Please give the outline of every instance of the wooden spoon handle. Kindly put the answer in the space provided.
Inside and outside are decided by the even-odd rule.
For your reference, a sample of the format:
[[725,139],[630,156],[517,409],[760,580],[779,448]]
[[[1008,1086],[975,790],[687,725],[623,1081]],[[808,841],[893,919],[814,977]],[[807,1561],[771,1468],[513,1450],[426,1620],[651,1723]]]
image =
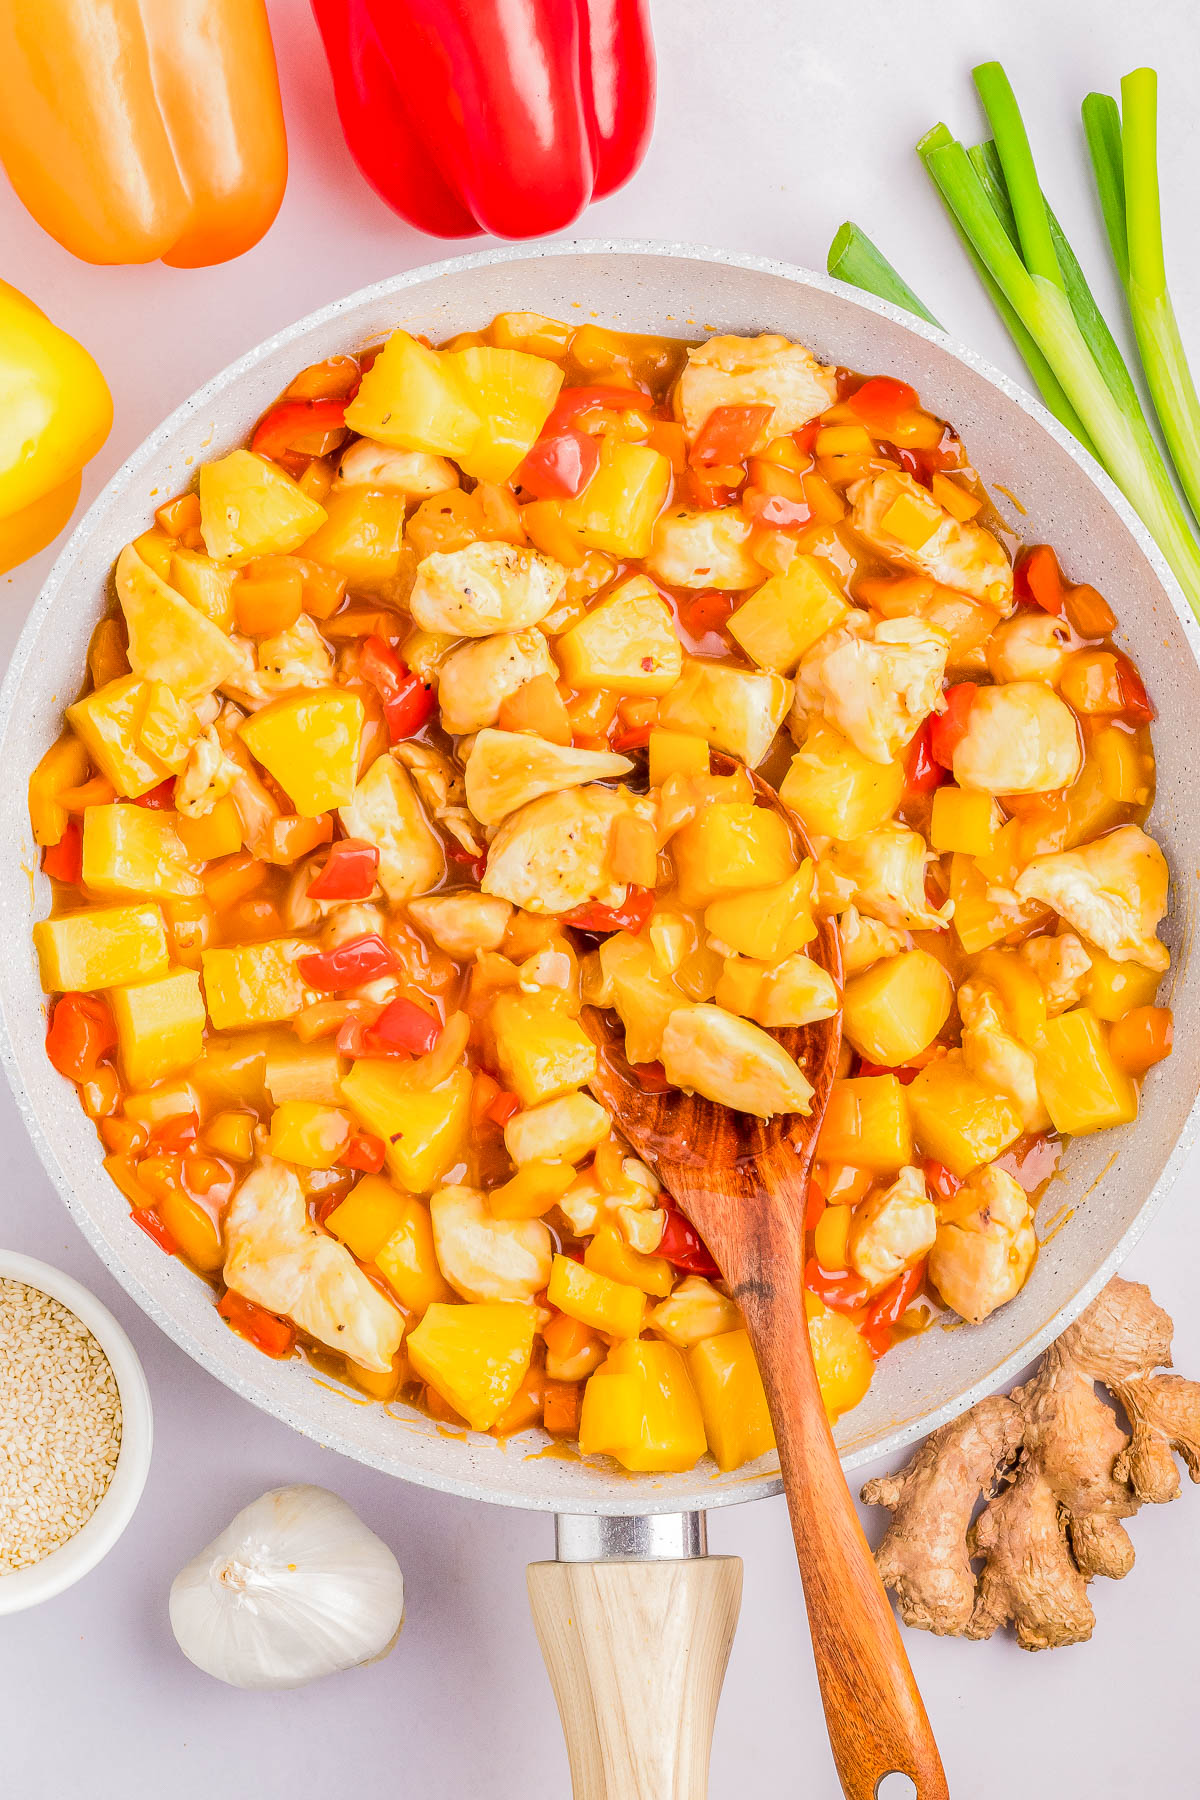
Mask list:
[[824,1410],[811,1353],[798,1267],[791,1295],[781,1281],[770,1298],[751,1282],[738,1292],[764,1380],[777,1441],[831,1746],[846,1800],[874,1800],[878,1783],[888,1772],[901,1771],[916,1783],[918,1800],[948,1800],[948,1788],[934,1737],[892,1612],[845,1481]]

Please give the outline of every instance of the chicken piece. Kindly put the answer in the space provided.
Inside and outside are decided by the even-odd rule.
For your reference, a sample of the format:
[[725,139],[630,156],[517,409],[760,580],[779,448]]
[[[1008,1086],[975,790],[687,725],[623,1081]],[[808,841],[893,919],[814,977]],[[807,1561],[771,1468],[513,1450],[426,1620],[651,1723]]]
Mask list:
[[954,910],[949,901],[938,910],[930,906],[925,893],[925,867],[933,857],[920,833],[891,821],[858,838],[830,845],[817,870],[828,867],[837,880],[853,885],[849,899],[859,913],[897,930],[938,930],[947,924]]
[[927,1192],[923,1172],[914,1166],[903,1167],[893,1183],[855,1209],[848,1237],[848,1259],[851,1267],[867,1285],[871,1293],[877,1293],[926,1256],[934,1244],[937,1232],[937,1211]]
[[1082,765],[1082,748],[1077,720],[1069,707],[1050,687],[1039,681],[1015,681],[1001,685],[980,687],[966,716],[966,729],[953,752],[953,773],[959,785],[998,795],[1048,792],[1065,788],[1075,781]]
[[465,787],[462,773],[449,757],[429,745],[413,740],[396,743],[390,753],[411,775],[418,793],[428,812],[438,821],[448,825],[462,813],[465,799]]
[[252,711],[266,704],[271,697],[264,686],[258,667],[257,647],[253,640],[234,633],[230,636],[229,643],[237,658],[237,665],[233,671],[221,684],[221,692],[246,710]]
[[500,632],[519,632],[536,625],[552,608],[566,581],[567,569],[540,552],[501,541],[476,542],[453,552],[433,552],[421,561],[409,602],[412,618],[424,630],[451,633],[470,638],[484,638]]
[[1057,686],[1064,665],[1071,652],[1073,633],[1065,621],[1035,608],[1025,608],[997,626],[987,645],[987,666],[995,682],[1035,681]]
[[668,1079],[688,1093],[697,1092],[719,1104],[766,1119],[778,1113],[809,1113],[813,1088],[792,1056],[764,1030],[714,1004],[695,1004],[676,1009],[669,1016],[663,1033],[661,1059]]
[[947,669],[959,673],[980,672],[988,667],[984,648],[997,626],[995,610],[954,591],[931,582],[905,579],[872,594],[872,609],[887,619],[906,617],[918,618],[946,633],[948,640]]
[[590,900],[616,906],[624,897],[627,885],[614,879],[610,864],[610,843],[616,818],[631,815],[653,821],[654,804],[622,790],[612,790],[593,785],[539,797],[509,816],[499,828],[491,844],[481,886],[484,893],[497,895],[531,912],[544,915],[569,912]]
[[552,1267],[553,1247],[549,1228],[537,1218],[504,1220],[492,1217],[483,1192],[466,1186],[451,1186],[434,1193],[429,1201],[436,1257],[447,1282],[468,1302],[529,1301],[548,1284]]
[[1054,937],[1040,935],[1028,939],[1021,945],[1019,953],[1040,981],[1045,991],[1047,1013],[1051,1018],[1077,1004],[1082,997],[1086,977],[1092,965],[1092,960],[1076,935],[1066,932]]
[[391,1367],[405,1328],[402,1314],[359,1269],[348,1249],[309,1221],[303,1189],[295,1173],[279,1161],[265,1157],[239,1187],[224,1221],[226,1252],[223,1276],[227,1286],[244,1298],[294,1322],[303,1332],[371,1372],[386,1373]]
[[674,508],[659,516],[645,565],[653,576],[668,586],[689,589],[715,588],[725,591],[740,590],[758,586],[766,579],[766,569],[754,559],[747,546],[751,530],[750,522],[735,506],[702,511]]
[[894,955],[910,947],[910,939],[907,932],[890,927],[875,919],[863,915],[852,903],[841,914],[839,921],[844,979],[863,972],[883,958]]
[[612,1123],[610,1114],[587,1094],[576,1092],[517,1113],[504,1128],[505,1147],[514,1162],[519,1166],[533,1160],[558,1160],[576,1164],[608,1138]]
[[821,965],[801,952],[787,957],[767,971],[755,1010],[755,1019],[765,1027],[774,1028],[805,1025],[835,1015],[841,1002],[836,983]]
[[443,457],[417,451],[400,450],[365,437],[352,443],[342,455],[334,487],[358,486],[399,491],[406,499],[423,499],[460,485],[459,475],[453,463]]
[[690,350],[675,392],[675,410],[690,441],[696,438],[713,409],[724,406],[770,405],[774,410],[762,427],[754,447],[760,451],[772,438],[796,431],[834,403],[837,397],[836,369],[821,364],[806,347],[778,335],[766,334],[755,337],[719,335]]
[[816,642],[799,663],[793,718],[807,722],[815,715],[822,715],[869,760],[881,765],[891,764],[927,716],[943,709],[942,688],[950,641],[944,630],[917,617],[877,621],[858,611]]
[[[1013,574],[1007,555],[993,534],[973,521],[960,522],[933,501],[929,492],[909,474],[888,471],[864,478],[847,489],[853,529],[885,560],[899,565],[982,602],[1007,617],[1014,609]],[[907,503],[930,515],[933,529],[917,548],[896,533],[887,520],[896,503]]]
[[1020,1115],[1026,1132],[1035,1133],[1049,1130],[1050,1121],[1038,1089],[1035,1058],[1032,1051],[1007,1030],[995,991],[985,981],[967,980],[958,990],[957,1001],[963,1024],[961,1043],[964,1065],[970,1074],[986,1087],[1009,1098]]
[[292,626],[260,643],[257,655],[260,687],[270,699],[299,688],[320,688],[333,681],[334,663],[329,647],[311,617],[302,613]]
[[379,850],[378,880],[390,900],[396,901],[427,892],[439,882],[445,867],[442,845],[426,820],[412,779],[392,754],[383,754],[372,763],[357,785],[353,799],[338,811],[346,835],[363,839]]
[[438,947],[457,960],[471,961],[477,953],[498,950],[512,915],[512,906],[505,900],[467,889],[460,892],[432,895],[409,900],[407,910],[410,918]]
[[532,735],[485,728],[475,737],[465,768],[466,802],[473,816],[486,826],[496,825],[505,817],[536,798],[593,782],[611,779],[631,771],[634,764],[625,756],[561,746]]
[[520,963],[518,987],[521,992],[529,994],[550,989],[557,999],[565,1001],[565,1010],[573,1017],[577,1017],[581,1007],[579,959],[564,936],[550,941]]
[[542,632],[533,629],[516,633],[505,633],[463,645],[450,653],[440,667],[438,689],[442,723],[447,733],[462,736],[496,724],[503,701],[531,680],[544,674],[556,679],[558,672]]
[[556,1204],[577,1237],[591,1236],[605,1221],[605,1192],[594,1172],[594,1168],[590,1167],[580,1173]]
[[385,912],[380,905],[358,901],[344,901],[336,904],[326,915],[321,934],[321,947],[323,951],[330,951],[347,942],[369,935],[384,935],[387,922]]
[[1157,843],[1137,825],[1124,825],[1080,849],[1034,857],[1017,879],[1016,892],[1021,901],[1039,901],[1051,907],[1077,931],[1118,962],[1133,961],[1160,973],[1169,967],[1169,951],[1156,935],[1156,926],[1167,910],[1169,878],[1168,865]]
[[200,818],[210,813],[218,801],[231,791],[241,773],[239,765],[225,752],[214,726],[210,725],[192,745],[175,785],[174,802],[176,810],[187,817]]
[[[1028,1196],[1012,1176],[990,1163],[974,1171],[951,1203],[953,1217],[939,1223],[927,1270],[944,1303],[970,1323],[978,1323],[1014,1297],[1024,1285],[1036,1255],[1037,1240]],[[964,1211],[970,1200],[976,1203],[974,1211]]]

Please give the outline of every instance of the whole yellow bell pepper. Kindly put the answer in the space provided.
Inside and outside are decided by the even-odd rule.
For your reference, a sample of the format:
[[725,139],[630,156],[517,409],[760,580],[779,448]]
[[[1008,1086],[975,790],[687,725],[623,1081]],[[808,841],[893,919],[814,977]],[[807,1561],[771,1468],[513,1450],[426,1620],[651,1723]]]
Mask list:
[[207,266],[237,256],[259,240],[278,212],[287,176],[286,137],[265,0],[22,0],[0,0],[0,160],[27,209],[60,244],[84,260],[107,265],[162,260],[179,267]]
[[88,352],[14,288],[0,280],[0,573],[39,552],[58,535],[73,511],[79,495],[82,468],[106,440],[112,421],[112,400],[103,376]]

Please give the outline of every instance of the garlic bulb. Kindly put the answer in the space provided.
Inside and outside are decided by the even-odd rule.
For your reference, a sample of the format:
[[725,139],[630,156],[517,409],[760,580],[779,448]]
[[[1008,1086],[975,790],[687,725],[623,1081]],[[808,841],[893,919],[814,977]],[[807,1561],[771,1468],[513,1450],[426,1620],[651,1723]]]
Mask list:
[[184,1655],[212,1677],[242,1688],[285,1689],[371,1660],[391,1649],[404,1621],[403,1575],[393,1554],[340,1497],[318,1486],[296,1485],[268,1491],[237,1514],[226,1529],[181,1571],[171,1586],[169,1609],[172,1628]]

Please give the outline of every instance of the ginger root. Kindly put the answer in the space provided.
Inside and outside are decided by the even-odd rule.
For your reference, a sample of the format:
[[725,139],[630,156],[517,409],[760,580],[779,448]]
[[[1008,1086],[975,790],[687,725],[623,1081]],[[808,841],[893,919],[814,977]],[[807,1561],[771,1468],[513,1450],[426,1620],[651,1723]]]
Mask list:
[[[1144,1502],[1172,1501],[1182,1490],[1173,1451],[1182,1455],[1193,1481],[1200,1481],[1200,1383],[1155,1371],[1171,1363],[1172,1322],[1143,1285],[1116,1278],[1046,1352],[1035,1376],[1008,1396],[991,1396],[930,1436],[900,1473],[870,1481],[862,1488],[863,1501],[888,1507],[894,1515],[875,1557],[906,1624],[939,1634],[986,1638],[1011,1620],[1020,1646],[1034,1651],[1089,1639],[1095,1620],[1086,1585],[1095,1574],[1119,1579],[1133,1566],[1134,1550],[1123,1523]],[[1125,1414],[1129,1432],[1096,1390],[1099,1381]],[[981,1495],[986,1506],[971,1522]]]

